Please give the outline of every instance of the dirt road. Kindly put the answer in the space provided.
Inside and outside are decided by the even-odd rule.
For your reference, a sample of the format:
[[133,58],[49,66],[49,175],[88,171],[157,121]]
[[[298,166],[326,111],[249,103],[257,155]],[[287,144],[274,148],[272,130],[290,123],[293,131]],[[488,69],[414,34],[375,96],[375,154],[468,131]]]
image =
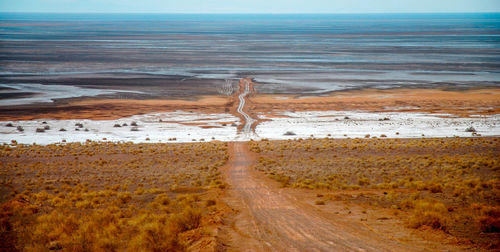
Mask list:
[[241,211],[232,225],[233,230],[235,233],[229,242],[230,246],[236,250],[259,251],[421,251],[421,249],[413,248],[374,233],[362,225],[335,218],[331,216],[326,216],[314,207],[300,202],[285,193],[279,188],[269,183],[265,178],[261,178],[249,169],[253,161],[248,151],[246,143],[242,142],[232,143],[233,150],[230,167],[226,173],[228,182],[231,187],[229,201],[230,205]]
[[242,93],[241,90],[239,96],[238,94],[239,103],[237,109],[237,113],[241,114],[245,120],[243,128],[241,133],[243,137],[243,140],[248,140],[252,138],[250,137],[254,134],[252,130],[252,124],[257,121],[254,119],[243,110],[245,106],[246,100],[245,102],[245,98],[250,92],[250,84],[248,79],[243,79],[244,87],[244,89]]
[[[269,180],[251,169],[254,162],[253,157],[248,149],[247,142],[235,142],[230,144],[231,159],[224,172],[226,179],[230,186],[224,201],[239,214],[227,223],[231,227],[221,232],[221,240],[230,250],[241,251],[420,251],[425,250],[403,244],[397,241],[373,232],[365,226],[319,210],[315,207],[299,201]],[[246,121],[241,134],[248,138],[252,133],[251,126],[255,120],[244,112],[245,98],[249,93],[249,81],[244,79],[239,92],[239,103],[237,111]]]

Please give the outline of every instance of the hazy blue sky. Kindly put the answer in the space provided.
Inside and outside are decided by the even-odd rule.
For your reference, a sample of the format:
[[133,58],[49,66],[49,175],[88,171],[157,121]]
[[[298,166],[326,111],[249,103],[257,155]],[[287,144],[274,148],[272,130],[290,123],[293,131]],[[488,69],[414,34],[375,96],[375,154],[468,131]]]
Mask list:
[[9,12],[13,11],[20,12],[138,12],[171,13],[346,13],[401,12],[500,12],[500,0],[0,0],[0,12]]

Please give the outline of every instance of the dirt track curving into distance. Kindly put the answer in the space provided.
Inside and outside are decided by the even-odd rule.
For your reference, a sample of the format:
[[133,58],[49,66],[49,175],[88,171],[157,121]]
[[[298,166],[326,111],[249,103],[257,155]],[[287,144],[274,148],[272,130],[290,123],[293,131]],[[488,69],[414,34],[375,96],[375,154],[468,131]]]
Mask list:
[[250,140],[252,135],[254,134],[253,132],[252,125],[258,120],[253,119],[250,115],[245,112],[244,109],[246,102],[245,98],[250,94],[250,80],[246,79],[242,79],[243,85],[243,92],[240,91],[240,94],[238,95],[239,103],[237,109],[237,113],[239,113],[244,119],[244,125],[242,129],[241,133],[243,137],[243,140]]
[[[232,208],[237,210],[238,214],[234,220],[228,220],[230,228],[222,231],[219,238],[228,246],[229,250],[242,251],[420,251],[425,250],[406,245],[370,230],[365,226],[332,216],[320,211],[313,206],[300,202],[251,169],[254,159],[249,150],[246,142],[236,142],[230,144],[231,157],[224,174],[230,187],[224,200]],[[244,91],[238,96],[240,100],[237,111],[246,121],[242,133],[247,135],[251,134],[251,126],[254,121],[244,110],[245,104],[245,98],[249,92],[249,82],[244,80]]]

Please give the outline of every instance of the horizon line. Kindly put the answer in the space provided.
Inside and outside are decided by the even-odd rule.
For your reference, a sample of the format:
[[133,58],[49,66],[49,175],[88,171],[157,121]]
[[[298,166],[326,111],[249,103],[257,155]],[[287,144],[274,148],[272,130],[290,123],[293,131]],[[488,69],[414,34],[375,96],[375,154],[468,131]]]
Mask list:
[[62,12],[56,11],[52,12],[40,11],[42,12],[32,11],[0,11],[0,13],[9,14],[180,14],[201,15],[199,14],[208,15],[221,15],[225,14],[230,15],[285,15],[289,14],[298,15],[323,15],[346,14],[500,14],[500,11],[472,12],[474,11],[456,12],[392,12],[303,12],[305,13],[297,12]]

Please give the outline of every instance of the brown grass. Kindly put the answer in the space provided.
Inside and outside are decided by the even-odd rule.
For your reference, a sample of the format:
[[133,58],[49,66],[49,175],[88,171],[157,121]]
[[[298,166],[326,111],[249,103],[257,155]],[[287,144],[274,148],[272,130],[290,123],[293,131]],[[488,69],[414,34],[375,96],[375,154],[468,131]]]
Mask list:
[[499,248],[500,198],[500,138],[455,138],[433,139],[318,139],[275,141],[250,141],[250,149],[258,156],[258,163],[255,168],[286,187],[325,191],[329,191],[333,194],[320,200],[325,202],[337,200],[384,209],[393,209],[396,213],[403,212],[408,214],[400,214],[401,218],[405,218],[409,226],[414,228],[427,227],[437,229],[460,238],[464,238],[488,248]]
[[103,143],[88,142],[84,144],[49,145],[45,146],[12,144],[0,146],[0,188],[1,192],[0,225],[2,247],[31,251],[63,250],[68,251],[115,251],[128,249],[136,251],[178,251],[187,249],[197,242],[211,236],[211,227],[220,214],[215,198],[225,186],[218,170],[228,159],[226,143],[159,144]]

